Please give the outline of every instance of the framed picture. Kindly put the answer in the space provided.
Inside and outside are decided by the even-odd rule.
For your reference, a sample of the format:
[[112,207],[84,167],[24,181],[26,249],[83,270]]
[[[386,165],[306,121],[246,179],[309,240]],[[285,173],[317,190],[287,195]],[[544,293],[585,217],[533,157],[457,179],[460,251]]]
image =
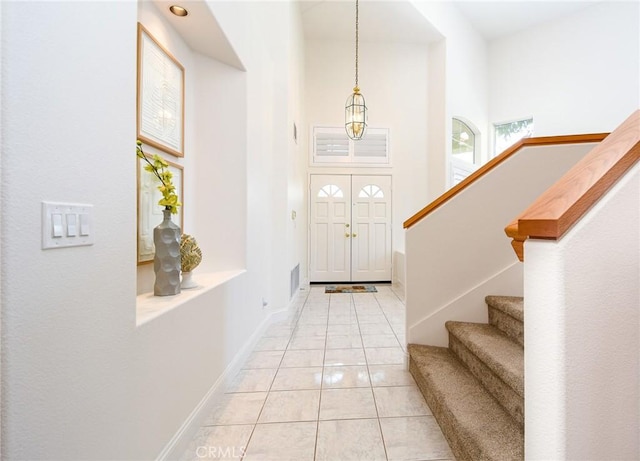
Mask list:
[[[138,182],[137,247],[137,265],[152,262],[154,258],[155,250],[153,239],[153,229],[163,221],[163,206],[157,205],[163,194],[157,189],[161,182],[154,174],[144,169],[145,161],[137,157],[138,165],[137,170]],[[183,210],[184,206],[183,198],[183,167],[168,161],[170,170],[173,174],[172,180],[180,201],[183,205],[178,208],[178,214],[172,215],[172,221],[180,227],[183,233],[184,227]]]
[[141,141],[165,152],[178,157],[184,157],[184,67],[146,30],[142,24],[138,23],[137,89],[137,136]]

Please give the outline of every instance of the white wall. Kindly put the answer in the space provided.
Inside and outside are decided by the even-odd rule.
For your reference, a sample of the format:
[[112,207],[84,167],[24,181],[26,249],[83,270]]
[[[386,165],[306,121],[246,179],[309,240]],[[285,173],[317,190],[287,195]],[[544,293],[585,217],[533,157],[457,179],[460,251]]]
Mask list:
[[[138,410],[134,363],[130,348],[135,322],[135,215],[136,175],[133,145],[135,141],[135,83],[136,3],[57,3],[4,2],[2,20],[2,130],[2,218],[3,414],[3,457],[10,459],[117,457],[135,453],[129,434],[141,432]],[[94,225],[96,242],[94,246],[45,251],[40,249],[41,229],[40,204],[42,200],[94,203]],[[139,443],[145,453],[150,448],[144,437]]]
[[525,451],[528,459],[637,459],[640,450],[640,328],[640,164],[636,164],[560,241],[529,240],[525,246],[525,388],[525,412],[526,418]]
[[525,147],[510,157],[407,230],[406,265],[406,304],[407,338],[410,343],[447,346],[448,336],[443,323],[448,320],[487,322],[487,311],[484,299],[488,294],[522,296],[522,273],[520,264],[503,229],[527,206],[558,179],[581,158],[593,148],[593,144]]
[[[288,265],[286,269],[290,270],[300,263],[300,283],[304,282],[307,265],[307,176],[306,172],[308,163],[307,150],[306,116],[305,109],[306,94],[304,90],[305,74],[305,42],[303,34],[300,7],[297,2],[291,10],[291,15],[295,15],[297,19],[290,22],[289,58],[291,62],[288,89],[290,93],[289,102],[289,122],[286,130],[289,142],[288,173],[288,209],[286,210],[288,223],[287,229],[287,240],[296,243],[289,248]],[[293,124],[296,124],[297,141],[293,140]],[[295,212],[295,219],[291,213]]]
[[[0,403],[3,397],[2,390],[2,344],[0,340]],[[2,449],[2,431],[3,409],[1,404],[0,406],[0,457],[2,457],[3,450]],[[2,99],[2,77],[3,73],[2,68],[2,61],[0,58],[0,108],[3,104]],[[3,167],[2,158],[2,149],[0,149],[0,192],[2,189],[2,171]],[[2,117],[0,117],[0,147],[2,144],[2,136],[3,132],[2,123]],[[2,273],[0,270],[0,301],[2,298]],[[0,24],[2,24],[2,4],[0,1]],[[2,251],[0,251],[0,269],[2,266]],[[0,229],[2,229],[2,213],[0,213]],[[2,331],[1,327],[2,317],[0,314],[0,338]]]
[[[489,159],[487,145],[488,135],[488,55],[486,42],[459,11],[453,2],[438,2],[418,0],[411,0],[415,7],[439,32],[444,39],[431,45],[430,59],[436,68],[430,68],[430,78],[429,101],[436,103],[435,107],[430,106],[429,135],[429,200],[435,199],[449,188],[449,157],[451,150],[451,117],[460,117],[470,122],[480,130],[480,144],[482,163]],[[441,101],[444,97],[444,107]]]
[[[276,92],[271,85],[293,65],[278,52],[284,38],[274,33],[297,19],[281,10],[263,11],[242,3],[226,3],[216,16],[248,70],[244,76],[196,53],[179,55],[192,76],[187,82],[203,92],[209,108],[191,116],[187,137],[193,141],[184,160],[187,189],[185,193],[186,230],[191,230],[205,250],[204,270],[216,270],[221,265],[244,263],[247,272],[136,328],[136,275],[135,64],[137,8],[136,2],[3,2],[2,7],[2,310],[3,326],[2,367],[3,459],[153,459],[163,451],[215,385],[271,311],[288,305],[288,275],[276,263],[282,250],[299,243],[285,240],[286,216],[270,212],[286,209],[287,174],[271,175],[286,159],[286,134],[275,130],[287,124],[288,111],[272,109],[289,106],[288,95]],[[44,200],[94,204],[94,246],[41,251],[40,202]],[[166,39],[176,55],[184,52],[170,34],[162,36],[160,27],[153,34]],[[209,119],[222,125],[197,138]],[[273,309],[262,309],[261,297],[273,294]],[[224,108],[227,121],[211,110]],[[187,92],[187,105],[195,105],[195,97]],[[217,86],[206,92],[207,81]]]
[[190,233],[196,238],[203,253],[203,261],[196,271],[203,272],[247,268],[247,160],[246,156],[247,142],[247,74],[194,52],[192,63],[194,103],[198,109],[192,122],[195,154],[185,159],[186,167],[185,176],[186,186],[185,201],[186,233]]
[[[264,298],[274,310],[286,307],[289,297],[289,273],[299,256],[292,250],[306,243],[306,238],[293,228],[291,209],[304,193],[300,189],[305,182],[295,157],[291,152],[296,147],[291,135],[292,121],[296,114],[303,114],[301,100],[296,99],[300,92],[302,48],[304,42],[299,24],[298,6],[289,2],[226,2],[208,1],[233,46],[247,68],[247,125],[248,141],[247,174],[248,196],[247,230],[248,234],[247,260],[249,267],[256,267],[260,276],[256,281],[260,303]],[[288,181],[297,177],[298,181]]]
[[[393,174],[393,249],[400,250],[404,249],[404,234],[401,223],[427,202],[427,136],[425,128],[427,124],[427,66],[428,54],[427,45],[400,43],[383,43],[361,42],[359,52],[359,86],[369,108],[369,127],[390,127],[390,146],[393,168],[345,168],[331,170],[336,173]],[[344,126],[344,105],[354,86],[355,70],[353,43],[310,40],[306,43],[305,92],[305,105],[308,124],[306,132],[314,125],[335,126]],[[311,167],[310,172],[326,172],[329,170]],[[307,145],[303,153],[308,157],[311,146]]]
[[536,136],[612,131],[631,113],[640,106],[640,4],[636,2],[612,2],[598,3],[570,16],[493,41],[489,48],[490,76],[490,117],[492,122],[502,122],[533,115]]

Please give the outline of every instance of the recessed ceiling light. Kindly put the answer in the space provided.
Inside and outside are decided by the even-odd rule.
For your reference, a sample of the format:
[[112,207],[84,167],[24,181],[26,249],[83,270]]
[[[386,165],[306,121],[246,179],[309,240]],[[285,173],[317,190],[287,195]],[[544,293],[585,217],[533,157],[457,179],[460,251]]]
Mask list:
[[178,16],[183,17],[188,15],[188,11],[184,8],[180,6],[176,5],[172,5],[169,9],[174,15]]

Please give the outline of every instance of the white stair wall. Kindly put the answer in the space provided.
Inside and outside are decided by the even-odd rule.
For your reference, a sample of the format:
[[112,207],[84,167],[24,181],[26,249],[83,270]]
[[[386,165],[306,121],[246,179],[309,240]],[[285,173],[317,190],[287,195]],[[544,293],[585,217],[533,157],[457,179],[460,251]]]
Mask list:
[[[580,144],[525,147],[509,158],[408,229],[406,233],[406,284],[407,342],[441,346],[447,335],[442,319],[465,321],[486,321],[486,307],[484,300],[488,287],[490,292],[516,296],[522,296],[522,269],[508,270],[518,262],[504,231],[505,226],[545,190],[594,147],[593,143]],[[469,306],[461,307],[470,300]]]

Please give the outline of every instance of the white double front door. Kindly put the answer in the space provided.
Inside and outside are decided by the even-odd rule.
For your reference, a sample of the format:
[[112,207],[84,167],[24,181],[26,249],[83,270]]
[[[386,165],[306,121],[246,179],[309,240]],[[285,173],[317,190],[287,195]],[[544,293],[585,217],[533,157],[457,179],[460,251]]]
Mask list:
[[355,175],[311,175],[310,186],[310,282],[340,282],[391,281],[391,176]]

